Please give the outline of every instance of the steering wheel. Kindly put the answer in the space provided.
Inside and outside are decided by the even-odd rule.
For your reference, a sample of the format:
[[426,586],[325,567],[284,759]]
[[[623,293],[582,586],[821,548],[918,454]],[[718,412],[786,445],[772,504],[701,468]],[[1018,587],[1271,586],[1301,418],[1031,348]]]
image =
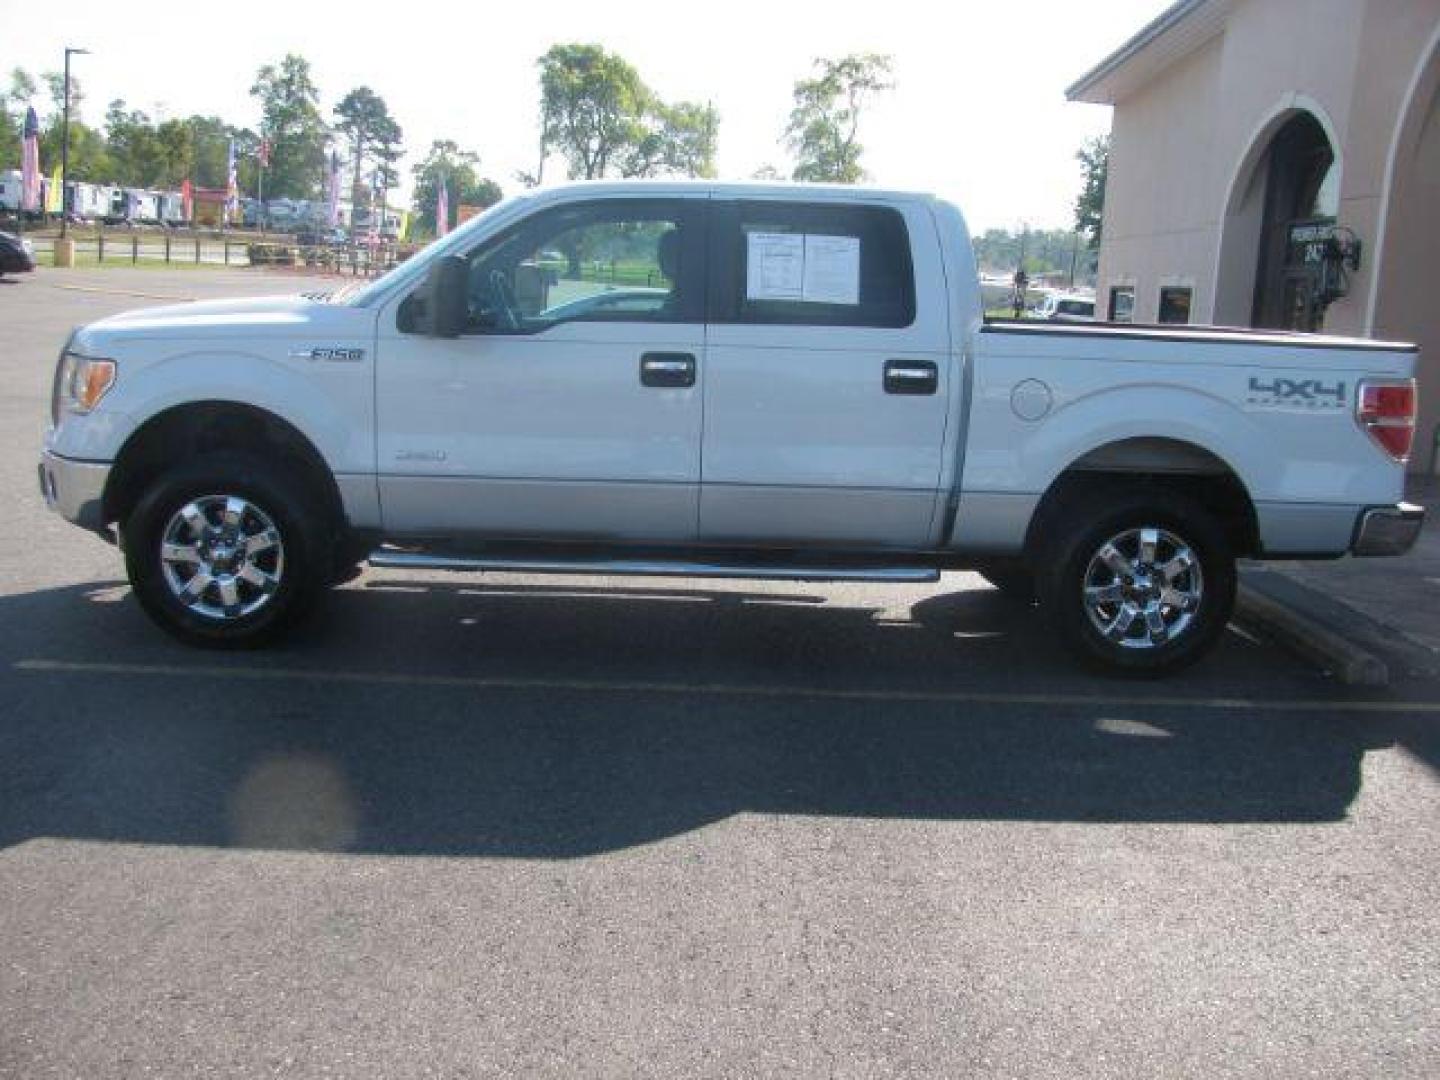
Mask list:
[[490,271],[488,282],[497,320],[503,329],[519,329],[520,319],[516,295],[507,275],[500,268]]

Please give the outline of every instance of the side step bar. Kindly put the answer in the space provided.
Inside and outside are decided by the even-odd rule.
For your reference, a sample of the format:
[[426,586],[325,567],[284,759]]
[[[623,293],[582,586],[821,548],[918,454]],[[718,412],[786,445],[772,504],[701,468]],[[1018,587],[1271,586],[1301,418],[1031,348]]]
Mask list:
[[369,555],[370,566],[389,569],[475,572],[482,571],[592,575],[701,577],[767,580],[927,583],[939,580],[940,570],[924,566],[758,564],[659,559],[648,560],[582,556],[540,557],[493,555],[466,557],[407,552],[381,548]]

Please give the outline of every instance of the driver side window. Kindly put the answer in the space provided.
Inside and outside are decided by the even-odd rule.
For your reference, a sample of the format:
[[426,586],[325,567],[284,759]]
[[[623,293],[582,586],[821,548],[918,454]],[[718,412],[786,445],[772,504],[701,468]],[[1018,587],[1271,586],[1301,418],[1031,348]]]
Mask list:
[[563,206],[536,214],[478,248],[469,256],[468,323],[472,334],[533,334],[567,322],[703,322],[704,300],[702,202],[695,200],[634,200],[614,199]]

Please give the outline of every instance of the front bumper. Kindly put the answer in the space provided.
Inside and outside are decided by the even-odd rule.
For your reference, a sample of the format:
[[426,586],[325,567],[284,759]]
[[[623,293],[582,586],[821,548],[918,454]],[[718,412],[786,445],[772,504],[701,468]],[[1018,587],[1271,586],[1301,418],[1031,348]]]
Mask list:
[[1419,536],[1425,520],[1425,509],[1418,505],[1402,502],[1391,506],[1373,507],[1365,510],[1360,514],[1350,548],[1352,554],[1362,556],[1381,556],[1402,555],[1409,551]]
[[103,495],[111,469],[111,464],[72,460],[45,450],[42,454],[38,469],[41,492],[48,506],[66,519],[89,530],[103,533],[105,524],[102,506]]

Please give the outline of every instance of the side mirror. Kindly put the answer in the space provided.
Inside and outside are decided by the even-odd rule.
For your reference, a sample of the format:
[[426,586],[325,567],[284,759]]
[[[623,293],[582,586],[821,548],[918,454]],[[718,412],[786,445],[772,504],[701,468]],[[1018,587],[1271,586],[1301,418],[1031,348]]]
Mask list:
[[468,288],[469,264],[462,256],[450,255],[436,260],[429,269],[425,289],[425,311],[427,315],[427,329],[430,336],[451,338],[459,336],[466,328],[468,320]]

